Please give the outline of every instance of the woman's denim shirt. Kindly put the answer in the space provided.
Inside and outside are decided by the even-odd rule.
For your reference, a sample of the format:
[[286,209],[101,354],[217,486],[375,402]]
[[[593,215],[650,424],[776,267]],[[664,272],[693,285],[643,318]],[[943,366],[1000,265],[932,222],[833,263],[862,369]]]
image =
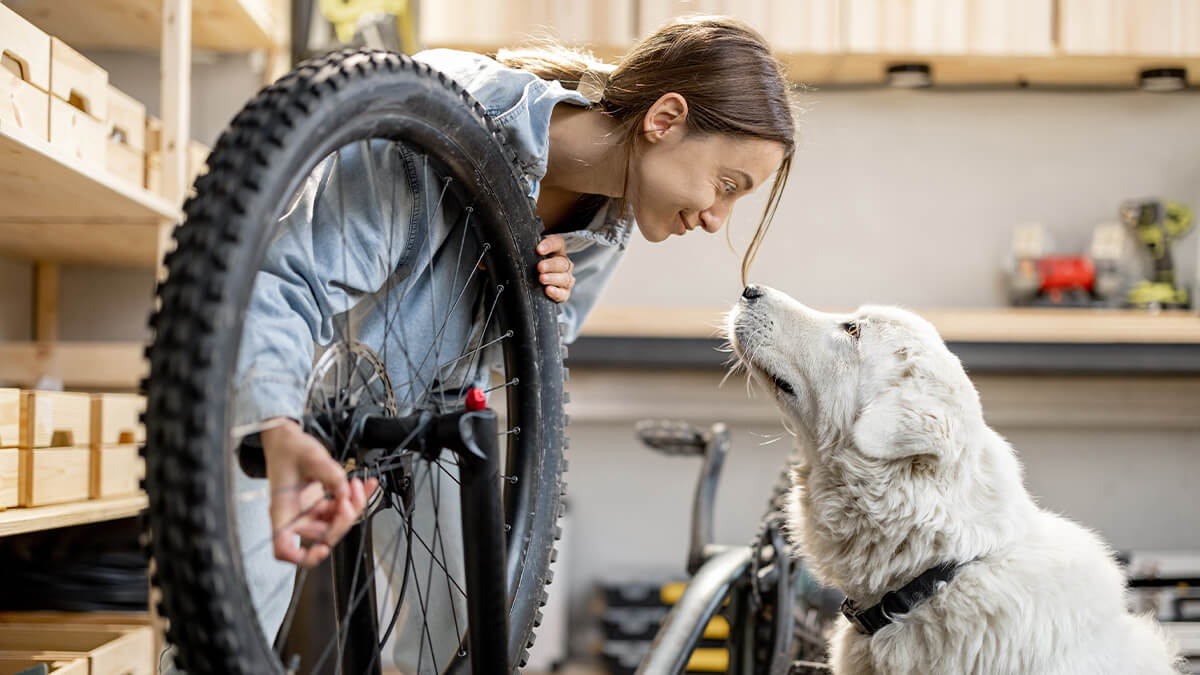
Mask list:
[[[366,299],[390,293],[398,275],[419,279],[430,273],[428,257],[414,244],[428,235],[436,242],[453,214],[431,213],[419,195],[429,192],[411,158],[387,142],[373,141],[346,148],[317,166],[288,205],[256,279],[245,321],[233,411],[234,425],[252,424],[278,415],[299,419],[304,412],[305,386],[313,364],[315,344],[327,344],[337,336],[339,323]],[[547,169],[550,120],[555,104],[590,105],[581,94],[528,72],[508,68],[488,57],[468,52],[440,49],[421,52],[414,57],[452,78],[481,103],[516,156],[529,196],[536,198]],[[633,227],[631,210],[612,198],[602,205],[584,228],[563,234],[577,283],[559,315],[566,342],[574,340],[625,249]],[[430,320],[407,321],[399,332],[381,315],[429,317],[428,303],[438,303],[436,279],[395,294],[395,303],[374,320],[361,318],[355,337],[380,352],[393,340],[403,331],[405,340],[419,344],[433,341],[435,328]],[[464,321],[462,340],[470,340],[479,327]],[[391,373],[393,382],[415,379],[412,373]],[[432,381],[437,375],[416,373]],[[328,209],[337,204],[337,216]]]

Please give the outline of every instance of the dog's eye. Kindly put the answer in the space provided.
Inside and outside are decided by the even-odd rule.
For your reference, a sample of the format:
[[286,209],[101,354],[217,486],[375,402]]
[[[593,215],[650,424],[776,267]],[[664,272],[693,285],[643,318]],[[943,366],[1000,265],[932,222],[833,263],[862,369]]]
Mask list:
[[857,339],[860,335],[859,327],[857,323],[852,321],[853,322],[847,322],[842,325],[843,330],[849,335]]
[[785,380],[776,376],[773,379],[777,388],[787,394],[791,395],[795,395],[795,392],[792,386]]

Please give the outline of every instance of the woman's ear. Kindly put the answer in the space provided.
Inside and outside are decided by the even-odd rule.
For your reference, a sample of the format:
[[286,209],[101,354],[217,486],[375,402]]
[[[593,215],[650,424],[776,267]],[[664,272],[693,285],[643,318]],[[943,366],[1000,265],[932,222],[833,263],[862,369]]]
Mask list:
[[658,142],[672,135],[681,135],[685,129],[688,107],[686,100],[680,93],[670,92],[663,95],[649,108],[643,120],[643,137],[650,142]]

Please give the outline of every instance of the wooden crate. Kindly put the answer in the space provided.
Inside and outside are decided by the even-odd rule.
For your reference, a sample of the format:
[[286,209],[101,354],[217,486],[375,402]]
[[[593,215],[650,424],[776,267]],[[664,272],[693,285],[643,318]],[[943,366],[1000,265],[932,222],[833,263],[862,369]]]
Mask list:
[[51,37],[50,56],[50,92],[54,97],[87,113],[96,120],[108,120],[108,73],[102,68],[90,61],[61,40]]
[[137,445],[118,445],[92,448],[90,452],[91,459],[89,496],[94,499],[135,494],[140,490],[140,480],[144,475],[144,464]]
[[86,658],[77,658],[68,660],[36,658],[10,658],[0,657],[0,675],[14,675],[25,672],[40,665],[46,665],[47,675],[89,675],[89,665]]
[[140,443],[145,441],[145,430],[139,419],[145,407],[145,397],[135,394],[106,394],[92,394],[91,407],[91,420],[89,442],[93,447]]
[[153,634],[150,626],[69,625],[46,623],[19,624],[15,623],[0,623],[0,658],[22,658],[70,661],[76,659],[87,659],[89,675],[150,675],[154,673]]
[[0,388],[0,448],[18,447],[20,439],[20,394],[20,390],[13,388]]
[[88,500],[91,488],[91,450],[87,448],[54,448],[19,449],[20,459],[20,483],[19,506],[29,507]]
[[109,85],[108,90],[108,113],[106,119],[106,136],[111,139],[117,140],[128,147],[141,151],[145,150],[146,113],[144,104],[118,89]]
[[52,95],[49,100],[49,142],[71,157],[92,166],[103,168],[106,163],[107,145],[104,133],[104,125],[100,120]]
[[0,510],[14,507],[19,505],[19,484],[20,473],[19,450],[15,448],[0,448]]
[[145,156],[142,150],[130,147],[110,137],[106,142],[107,146],[105,163],[109,173],[135,186],[143,187],[145,173]]
[[18,445],[23,449],[57,447],[86,447],[90,444],[92,399],[90,394],[71,392],[23,391],[20,397],[20,432]]
[[48,141],[49,109],[50,37],[5,6],[0,5],[0,51],[4,56],[4,65],[0,67],[0,125],[6,132],[23,135],[43,141]]

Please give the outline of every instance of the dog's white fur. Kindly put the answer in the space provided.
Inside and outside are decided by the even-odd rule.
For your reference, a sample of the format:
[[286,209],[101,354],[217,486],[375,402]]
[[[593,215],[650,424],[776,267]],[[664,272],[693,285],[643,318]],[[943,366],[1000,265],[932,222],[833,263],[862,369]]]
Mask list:
[[[1009,443],[985,424],[976,390],[933,326],[916,315],[896,308],[866,306],[851,315],[822,314],[773,289],[760,287],[760,298],[742,298],[728,317],[728,335],[741,362],[770,389],[797,439],[800,452],[793,473],[791,523],[793,540],[818,578],[867,608],[939,562],[965,562],[957,576],[925,602],[872,636],[862,635],[841,617],[831,637],[830,661],[837,675],[1113,675],[1177,673],[1178,661],[1155,621],[1127,613],[1124,580],[1111,551],[1096,534],[1061,516],[1039,509],[1023,485],[1020,465]],[[859,337],[852,336],[848,322],[855,322]]]

